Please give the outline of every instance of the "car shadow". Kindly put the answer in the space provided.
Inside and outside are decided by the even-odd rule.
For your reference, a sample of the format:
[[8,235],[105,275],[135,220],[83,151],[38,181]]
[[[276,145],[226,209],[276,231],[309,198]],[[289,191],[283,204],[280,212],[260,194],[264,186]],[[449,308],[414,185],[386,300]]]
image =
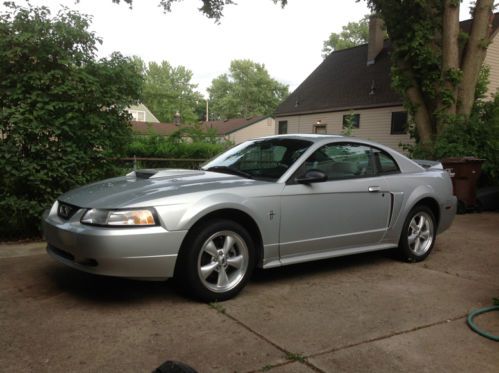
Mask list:
[[[171,303],[200,303],[187,296],[184,290],[174,279],[163,281],[144,281],[97,275],[86,273],[52,262],[43,272],[49,282],[57,289],[57,293],[65,293],[80,299],[101,304],[113,304],[152,301],[167,301]],[[347,271],[352,268],[363,267],[394,260],[392,252],[387,250],[303,263],[269,269],[257,269],[249,282],[261,285],[272,282],[283,282],[297,278],[304,279],[323,273],[324,274],[341,271]]]
[[167,300],[171,302],[180,302],[191,301],[180,293],[173,280],[161,281],[144,281],[106,276],[96,275],[78,271],[58,264],[52,266],[46,270],[47,279],[62,292],[69,294],[75,297],[100,303],[124,303],[150,301],[159,300],[163,301]]

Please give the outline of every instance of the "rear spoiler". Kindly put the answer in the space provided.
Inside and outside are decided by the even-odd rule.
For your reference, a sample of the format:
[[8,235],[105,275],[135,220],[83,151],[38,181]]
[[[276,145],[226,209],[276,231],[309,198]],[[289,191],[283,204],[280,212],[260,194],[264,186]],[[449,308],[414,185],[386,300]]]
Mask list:
[[418,160],[414,159],[413,161],[417,163],[419,165],[428,170],[442,170],[444,169],[442,163],[438,161],[424,160]]

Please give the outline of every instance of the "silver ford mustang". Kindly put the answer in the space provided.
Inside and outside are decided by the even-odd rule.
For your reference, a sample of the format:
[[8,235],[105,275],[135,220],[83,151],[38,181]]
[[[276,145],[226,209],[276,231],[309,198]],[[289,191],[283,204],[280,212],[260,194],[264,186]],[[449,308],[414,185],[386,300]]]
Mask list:
[[255,266],[267,268],[370,251],[396,248],[402,259],[413,262],[424,260],[431,252],[437,234],[450,227],[456,211],[456,203],[449,175],[438,163],[422,166],[389,148],[372,142],[340,136],[312,135],[286,135],[255,139],[236,146],[207,163],[199,170],[162,169],[134,171],[127,175],[87,185],[63,194],[43,216],[43,228],[49,254],[55,259],[76,269],[97,274],[144,279],[162,279],[174,277],[194,296],[205,301],[226,300],[236,295],[246,285]]

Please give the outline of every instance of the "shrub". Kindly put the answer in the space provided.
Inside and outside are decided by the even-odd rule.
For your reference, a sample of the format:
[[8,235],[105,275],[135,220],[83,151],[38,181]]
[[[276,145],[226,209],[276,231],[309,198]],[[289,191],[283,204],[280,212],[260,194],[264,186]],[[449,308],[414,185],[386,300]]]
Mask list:
[[11,3],[5,3],[6,9],[0,16],[0,124],[0,187],[2,198],[0,202],[0,238],[12,238],[37,234],[42,211],[50,206],[60,193],[74,187],[115,173],[115,167],[108,159],[123,154],[130,137],[129,116],[124,109],[138,99],[141,87],[141,78],[135,64],[117,53],[106,59],[96,60],[93,53],[99,40],[88,28],[90,19],[73,11],[64,10],[52,17],[48,8],[28,6],[24,8]]
[[404,148],[408,151],[411,157],[418,159],[433,159],[440,160],[449,157],[457,157],[472,156],[486,160],[485,161],[482,168],[483,175],[482,180],[482,184],[496,185],[499,183],[499,95],[496,95],[493,100],[487,101],[480,99],[476,101],[471,116],[467,119],[460,117],[454,117],[440,134],[437,136],[431,149],[424,149],[417,143],[414,145],[403,144]]

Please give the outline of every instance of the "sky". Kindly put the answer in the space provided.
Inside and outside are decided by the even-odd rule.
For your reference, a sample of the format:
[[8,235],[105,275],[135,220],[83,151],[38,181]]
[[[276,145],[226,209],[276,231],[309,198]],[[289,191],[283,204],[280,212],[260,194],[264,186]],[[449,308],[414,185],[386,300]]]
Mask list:
[[[45,5],[55,12],[63,5],[93,17],[91,30],[104,40],[98,51],[98,57],[105,57],[116,50],[127,56],[137,55],[147,62],[153,61],[158,62],[165,60],[174,66],[182,65],[194,72],[192,82],[198,85],[198,90],[207,97],[206,89],[217,76],[228,72],[231,61],[235,59],[248,59],[265,65],[271,77],[289,86],[291,92],[322,62],[321,52],[323,43],[331,32],[340,32],[343,25],[360,19],[369,12],[365,1],[345,0],[290,0],[284,9],[269,0],[236,0],[237,5],[227,5],[220,25],[208,19],[197,10],[203,3],[199,0],[185,0],[172,5],[172,13],[164,13],[158,6],[160,0],[134,0],[132,9],[125,3],[115,4],[108,0],[31,0],[32,5]],[[462,19],[467,18],[469,1],[465,1],[461,7]],[[25,4],[25,0],[16,0],[18,4]]]

